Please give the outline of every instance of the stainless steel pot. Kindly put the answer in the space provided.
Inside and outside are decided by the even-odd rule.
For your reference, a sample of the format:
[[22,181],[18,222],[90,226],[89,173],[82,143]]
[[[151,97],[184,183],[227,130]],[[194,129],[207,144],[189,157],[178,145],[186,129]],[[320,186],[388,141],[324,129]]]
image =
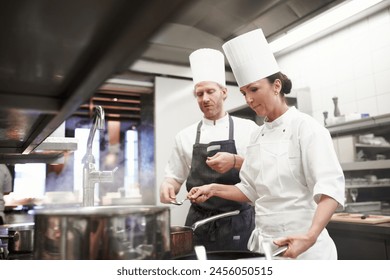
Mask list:
[[9,239],[8,232],[8,228],[7,228],[2,225],[0,225],[0,260],[7,259],[9,251],[8,250],[8,237]]
[[8,239],[7,246],[8,244],[8,251],[11,253],[29,253],[33,252],[34,236],[34,223],[21,223],[17,224],[6,224],[1,227],[6,228],[7,232],[7,236],[0,236],[2,239]]
[[34,238],[34,223],[22,223],[20,224],[12,224],[8,227],[9,235],[12,237],[9,241],[8,247],[11,254],[12,253],[22,253],[33,252]]
[[191,227],[187,226],[170,226],[171,233],[170,237],[171,243],[171,257],[173,258],[184,255],[192,253],[194,248],[193,239],[193,235],[195,230],[199,227],[209,222],[219,219],[231,216],[237,215],[241,212],[238,210],[234,210],[236,211],[232,211],[212,216],[205,219],[200,220],[193,224]]
[[170,247],[170,212],[169,207],[145,206],[101,206],[99,207],[89,207],[58,209],[46,209],[34,210],[35,228],[34,251],[34,259],[70,259],[74,260],[81,259],[87,260],[104,259],[164,259],[169,255]]

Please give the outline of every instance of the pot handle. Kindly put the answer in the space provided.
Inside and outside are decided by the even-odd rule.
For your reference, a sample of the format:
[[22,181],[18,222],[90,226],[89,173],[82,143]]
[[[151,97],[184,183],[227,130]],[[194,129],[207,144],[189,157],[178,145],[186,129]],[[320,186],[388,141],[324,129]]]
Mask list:
[[194,232],[198,227],[203,225],[209,222],[219,219],[231,216],[238,215],[240,212],[240,210],[234,210],[236,211],[232,211],[216,215],[210,217],[205,219],[200,220],[194,223],[191,228]]

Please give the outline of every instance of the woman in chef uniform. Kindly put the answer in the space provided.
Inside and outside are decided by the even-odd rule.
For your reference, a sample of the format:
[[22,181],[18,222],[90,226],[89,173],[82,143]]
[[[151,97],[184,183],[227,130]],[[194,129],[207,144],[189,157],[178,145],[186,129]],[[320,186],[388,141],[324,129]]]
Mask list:
[[304,259],[337,259],[337,250],[325,227],[336,209],[343,209],[345,183],[343,173],[335,153],[329,132],[310,116],[300,112],[294,107],[288,107],[284,95],[290,93],[292,82],[281,72],[260,28],[237,37],[224,44],[223,48],[246,102],[257,115],[265,117],[264,123],[251,137],[251,143],[247,150],[246,157],[240,172],[241,183],[229,186],[218,184],[210,184],[192,189],[188,196],[194,202],[199,203],[216,196],[243,202],[250,201],[255,204],[256,229],[252,232],[248,245],[249,250],[264,253],[263,246],[268,243],[275,247],[287,245],[288,249],[284,253],[285,257]]
[[[185,181],[188,192],[194,186],[212,183],[233,184],[240,182],[239,173],[250,138],[250,134],[258,128],[257,124],[250,120],[230,116],[224,109],[224,102],[227,97],[227,91],[225,83],[225,62],[223,53],[213,49],[200,49],[193,52],[189,57],[193,77],[195,97],[203,114],[203,119],[184,129],[175,136],[175,144],[165,171],[165,178],[160,188],[160,202],[167,203],[176,199],[176,195]],[[191,205],[185,224],[189,226],[202,219],[219,214],[235,210],[240,210],[239,215],[220,219],[204,224],[194,232],[194,243],[205,246],[207,250],[247,250],[247,244],[251,232],[254,228],[254,208],[246,202],[242,203],[216,197],[204,203]]]

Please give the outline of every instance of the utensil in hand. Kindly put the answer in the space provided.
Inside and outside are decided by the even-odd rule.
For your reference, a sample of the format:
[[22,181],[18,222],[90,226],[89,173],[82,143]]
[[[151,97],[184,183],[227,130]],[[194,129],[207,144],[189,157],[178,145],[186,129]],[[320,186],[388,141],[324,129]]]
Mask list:
[[188,201],[188,198],[186,198],[181,201],[171,200],[170,203],[175,205],[179,205],[179,206],[183,204],[187,199]]
[[265,255],[266,260],[271,260],[275,257],[277,257],[283,254],[288,248],[288,246],[286,245],[281,246],[276,249],[273,252],[271,242],[267,241],[263,241],[262,243],[262,247]]
[[282,246],[281,246],[272,252],[272,257],[276,257],[283,254],[288,248],[288,246],[286,245]]

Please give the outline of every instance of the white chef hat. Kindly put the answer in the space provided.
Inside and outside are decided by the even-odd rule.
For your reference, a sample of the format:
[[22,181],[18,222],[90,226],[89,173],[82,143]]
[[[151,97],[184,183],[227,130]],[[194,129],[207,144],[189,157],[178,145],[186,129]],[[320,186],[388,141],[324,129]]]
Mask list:
[[206,81],[210,81],[215,82],[223,86],[226,86],[225,73],[225,64],[224,57],[223,53],[217,50],[208,48],[203,48],[195,51],[191,53],[189,57],[193,78],[194,85],[200,82]]
[[262,29],[257,29],[234,38],[225,43],[222,47],[228,60],[239,87],[244,86],[261,79],[269,76],[280,71],[277,63],[263,33]]

